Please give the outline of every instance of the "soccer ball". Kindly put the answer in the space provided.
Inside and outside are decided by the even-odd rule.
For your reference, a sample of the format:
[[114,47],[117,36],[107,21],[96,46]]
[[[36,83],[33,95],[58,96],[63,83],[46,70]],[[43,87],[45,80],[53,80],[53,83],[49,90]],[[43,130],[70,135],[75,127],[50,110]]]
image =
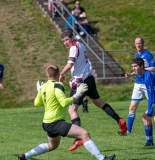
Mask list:
[[76,90],[78,85],[79,85],[84,82],[82,78],[80,77],[75,76],[71,78],[69,82],[71,89]]

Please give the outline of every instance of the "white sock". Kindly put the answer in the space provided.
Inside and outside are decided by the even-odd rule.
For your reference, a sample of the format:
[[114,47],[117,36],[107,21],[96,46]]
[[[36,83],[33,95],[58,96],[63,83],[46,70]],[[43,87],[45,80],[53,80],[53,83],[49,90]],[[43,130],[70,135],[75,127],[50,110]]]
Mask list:
[[95,143],[90,139],[84,143],[85,148],[93,155],[98,159],[96,160],[103,160],[105,156],[102,155],[99,150]]
[[26,153],[25,154],[25,159],[28,159],[32,157],[33,156],[39,155],[45,153],[49,151],[49,148],[47,143],[43,143],[45,144],[41,144],[31,150]]

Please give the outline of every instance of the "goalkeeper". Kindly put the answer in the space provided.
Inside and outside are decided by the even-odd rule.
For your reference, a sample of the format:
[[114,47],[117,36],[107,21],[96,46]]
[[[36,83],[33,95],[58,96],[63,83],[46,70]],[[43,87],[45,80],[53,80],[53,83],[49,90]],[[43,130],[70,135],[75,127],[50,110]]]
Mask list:
[[66,111],[67,107],[80,97],[82,96],[84,92],[88,89],[86,84],[82,83],[77,89],[76,94],[69,98],[67,98],[65,93],[63,84],[57,81],[59,81],[59,69],[58,67],[54,65],[50,65],[46,70],[46,74],[48,78],[48,81],[40,86],[38,80],[37,84],[37,88],[38,92],[36,99],[35,97],[34,105],[37,107],[44,105],[45,109],[45,111],[42,125],[43,129],[47,132],[48,142],[48,143],[39,144],[39,145],[24,154],[20,154],[18,157],[18,160],[25,160],[38,155],[51,151],[55,150],[59,145],[60,143],[61,136],[65,137],[66,136],[72,138],[77,138],[81,139],[84,143],[85,148],[94,156],[95,156],[97,160],[113,160],[115,156],[116,155],[113,155],[109,157],[105,157],[105,156],[101,154],[99,150],[95,144],[90,138],[90,136],[88,132],[84,129],[74,124],[72,124],[65,122]]

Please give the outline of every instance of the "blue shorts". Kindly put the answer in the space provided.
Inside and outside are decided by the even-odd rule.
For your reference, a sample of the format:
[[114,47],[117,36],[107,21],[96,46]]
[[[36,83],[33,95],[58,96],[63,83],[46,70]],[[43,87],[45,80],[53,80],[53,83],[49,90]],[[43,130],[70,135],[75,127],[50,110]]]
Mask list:
[[[82,96],[73,103],[79,106],[80,104],[81,106],[84,97],[87,96],[91,99],[96,99],[100,98],[100,97],[97,90],[96,85],[95,78],[91,75],[87,77],[84,81],[84,84],[85,82],[88,86],[88,91],[87,91],[82,95],[84,96]],[[75,93],[76,91],[75,90],[71,90],[70,95],[71,98]]]

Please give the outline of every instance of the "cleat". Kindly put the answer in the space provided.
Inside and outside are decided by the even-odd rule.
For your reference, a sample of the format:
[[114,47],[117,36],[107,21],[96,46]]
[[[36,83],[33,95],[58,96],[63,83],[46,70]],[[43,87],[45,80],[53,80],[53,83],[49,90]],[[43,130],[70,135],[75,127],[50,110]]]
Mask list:
[[114,160],[115,156],[115,154],[111,155],[113,156],[106,157],[102,160]]
[[83,109],[82,111],[83,113],[87,113],[89,111],[87,109]]
[[145,148],[147,148],[154,147],[154,143],[150,144],[146,143],[144,147]]
[[119,124],[121,131],[118,131],[118,134],[122,136],[125,135],[126,135],[127,130],[126,121],[122,119],[120,119],[118,124]]
[[18,160],[27,160],[25,158],[25,154],[22,154],[18,155]]
[[71,151],[75,150],[79,147],[83,145],[83,141],[81,140],[75,140],[73,144],[69,149],[69,151]]

